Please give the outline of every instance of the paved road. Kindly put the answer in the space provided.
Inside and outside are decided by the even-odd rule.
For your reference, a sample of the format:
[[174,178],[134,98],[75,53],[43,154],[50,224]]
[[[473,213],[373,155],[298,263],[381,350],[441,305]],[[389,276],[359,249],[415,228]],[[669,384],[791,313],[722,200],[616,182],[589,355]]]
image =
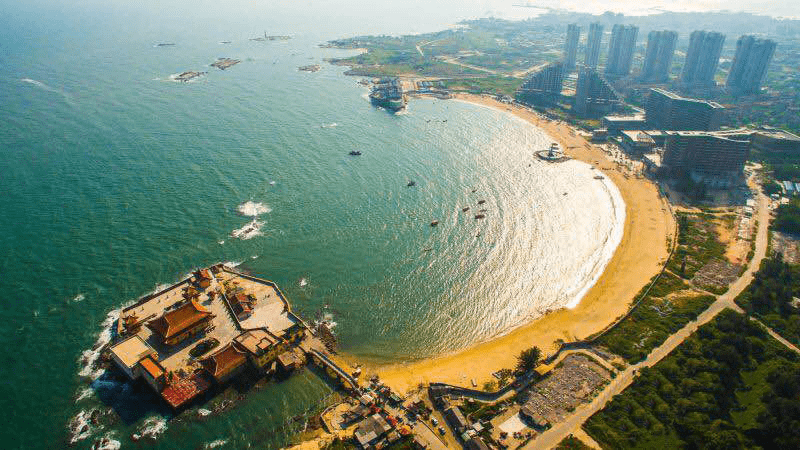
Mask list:
[[565,421],[558,424],[529,443],[523,448],[530,449],[549,449],[554,447],[561,441],[583,425],[587,419],[601,409],[616,395],[620,393],[632,383],[640,368],[653,366],[671,352],[702,325],[710,321],[720,312],[726,308],[730,308],[739,312],[743,312],[733,301],[751,282],[763,259],[766,255],[770,214],[768,199],[759,192],[758,197],[758,210],[757,217],[759,224],[756,236],[755,254],[744,274],[732,284],[727,292],[719,297],[710,307],[700,314],[695,321],[691,322],[668,338],[663,344],[652,351],[645,360],[628,368],[617,375],[601,394],[590,403],[577,409],[575,413]]
[[754,321],[760,325],[774,338],[791,350],[799,354],[800,354],[800,349],[777,333],[775,331],[759,320],[751,316],[750,320]]

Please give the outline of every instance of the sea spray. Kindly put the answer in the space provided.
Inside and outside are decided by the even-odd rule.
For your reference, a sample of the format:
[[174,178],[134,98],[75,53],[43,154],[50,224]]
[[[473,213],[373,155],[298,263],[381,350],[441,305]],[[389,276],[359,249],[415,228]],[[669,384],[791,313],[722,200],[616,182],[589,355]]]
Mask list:
[[243,216],[257,217],[263,214],[269,214],[272,210],[269,206],[263,203],[255,202],[251,201],[247,201],[239,205],[237,208],[240,214],[245,215]]

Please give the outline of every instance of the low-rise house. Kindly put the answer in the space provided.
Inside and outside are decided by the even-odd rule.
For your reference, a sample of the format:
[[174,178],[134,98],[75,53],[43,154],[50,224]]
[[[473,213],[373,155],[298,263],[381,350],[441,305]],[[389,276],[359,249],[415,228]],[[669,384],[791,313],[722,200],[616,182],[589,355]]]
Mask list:
[[208,288],[210,286],[212,278],[210,273],[208,269],[201,269],[194,273],[195,283],[200,287],[204,289]]
[[158,361],[151,356],[147,356],[139,362],[141,369],[141,375],[145,380],[156,392],[160,392],[164,388],[166,380],[166,369],[158,363]]
[[159,336],[162,342],[167,345],[175,345],[205,330],[213,316],[213,314],[207,310],[195,300],[191,300],[183,305],[158,317],[147,324],[150,329]]
[[300,358],[291,350],[287,350],[278,356],[278,362],[281,368],[285,371],[290,371],[295,369],[299,367],[302,362]]
[[274,361],[277,357],[286,347],[282,339],[274,335],[265,329],[255,329],[244,332],[233,340],[239,347],[246,351],[251,362],[254,366],[260,369],[264,369],[268,364]]
[[489,448],[481,438],[476,435],[465,442],[465,448],[468,450],[489,450]]
[[110,348],[111,357],[115,364],[132,380],[136,378],[140,375],[139,366],[139,362],[148,357],[152,356],[157,359],[159,354],[141,338],[137,335],[133,335]]
[[458,434],[464,431],[469,425],[466,419],[458,406],[452,406],[449,408],[444,410],[444,416],[448,423],[451,427]]
[[256,299],[254,295],[250,294],[247,295],[241,292],[239,292],[230,297],[230,303],[234,313],[239,320],[243,320],[251,315],[255,305]]
[[205,369],[209,372],[217,383],[224,383],[240,372],[246,367],[247,359],[247,354],[231,343],[209,357],[202,360],[201,363]]
[[358,424],[354,433],[354,437],[361,448],[367,449],[368,448],[377,445],[392,428],[389,424],[383,417],[376,413],[368,417]]
[[520,414],[521,418],[535,429],[543,430],[551,427],[550,422],[542,416],[531,409],[528,405],[524,405],[520,410]]

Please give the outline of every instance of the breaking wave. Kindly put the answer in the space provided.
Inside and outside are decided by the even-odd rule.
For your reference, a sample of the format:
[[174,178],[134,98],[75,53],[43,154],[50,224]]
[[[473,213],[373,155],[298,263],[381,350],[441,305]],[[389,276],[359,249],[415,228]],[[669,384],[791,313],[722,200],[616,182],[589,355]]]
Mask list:
[[267,204],[250,201],[240,204],[237,209],[238,209],[239,213],[245,216],[256,217],[261,216],[259,215],[270,213],[272,210]]
[[248,223],[244,226],[231,232],[231,237],[236,238],[243,240],[246,240],[262,235],[261,228],[265,223],[254,218],[252,221]]
[[112,337],[112,327],[121,314],[122,308],[118,308],[109,312],[106,318],[101,325],[103,329],[99,334],[95,343],[92,348],[83,351],[79,360],[81,367],[78,374],[83,377],[87,377],[93,380],[97,379],[103,374],[104,370],[99,363],[102,352],[111,341]]

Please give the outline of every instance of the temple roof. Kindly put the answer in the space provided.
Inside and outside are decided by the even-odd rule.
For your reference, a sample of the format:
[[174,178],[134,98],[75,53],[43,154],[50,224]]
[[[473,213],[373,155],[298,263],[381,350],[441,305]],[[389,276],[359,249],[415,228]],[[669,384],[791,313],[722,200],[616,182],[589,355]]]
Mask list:
[[166,313],[162,316],[148,323],[148,327],[165,339],[167,339],[179,334],[211,316],[211,313],[194,300],[192,300],[182,306]]

